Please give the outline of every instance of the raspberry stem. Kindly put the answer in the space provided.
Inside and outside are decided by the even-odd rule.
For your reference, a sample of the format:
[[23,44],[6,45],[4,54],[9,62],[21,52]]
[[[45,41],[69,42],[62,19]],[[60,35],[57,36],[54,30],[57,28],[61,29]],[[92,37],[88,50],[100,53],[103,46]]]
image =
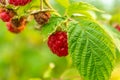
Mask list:
[[51,9],[55,12],[57,12],[55,13],[59,16],[62,16],[51,6],[52,5],[48,3],[48,0],[43,0],[43,1],[47,7]]
[[42,12],[43,8],[43,0],[40,0],[40,9]]

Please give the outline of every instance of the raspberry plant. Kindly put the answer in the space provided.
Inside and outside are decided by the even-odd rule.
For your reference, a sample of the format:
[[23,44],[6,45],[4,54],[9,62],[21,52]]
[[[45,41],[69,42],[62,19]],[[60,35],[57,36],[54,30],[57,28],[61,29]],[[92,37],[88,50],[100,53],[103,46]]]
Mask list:
[[[50,47],[51,51],[59,56],[65,56],[69,54],[71,55],[73,63],[77,69],[84,80],[109,80],[112,72],[117,61],[119,57],[118,57],[120,49],[120,46],[118,46],[119,41],[120,37],[117,36],[117,31],[113,31],[113,30],[104,26],[94,19],[90,12],[100,12],[100,13],[104,12],[96,8],[90,4],[84,2],[70,3],[69,4],[69,0],[65,0],[64,2],[61,0],[55,0],[58,2],[66,9],[64,15],[58,14],[57,10],[53,9],[49,1],[45,0],[0,0],[0,18],[7,24],[7,28],[10,32],[15,33],[20,33],[25,28],[26,24],[31,22],[32,18],[36,21],[37,27],[35,27],[44,37],[46,40],[48,37],[48,47]],[[66,3],[66,5],[63,4]],[[115,41],[118,40],[117,42]]]

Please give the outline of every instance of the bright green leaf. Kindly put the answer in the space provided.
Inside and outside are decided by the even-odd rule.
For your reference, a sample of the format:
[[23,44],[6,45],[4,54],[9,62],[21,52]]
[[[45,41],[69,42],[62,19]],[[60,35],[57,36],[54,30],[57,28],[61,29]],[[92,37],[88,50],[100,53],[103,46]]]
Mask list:
[[82,14],[86,13],[84,14],[89,13],[86,11],[97,11],[102,12],[102,11],[93,6],[92,5],[85,2],[76,2],[78,3],[74,3],[69,6],[67,11],[68,15],[69,15],[72,16],[70,15],[77,13]]
[[54,0],[56,1],[61,5],[65,7],[66,9],[69,5],[69,0],[63,0],[65,1],[59,0]]
[[111,26],[105,25],[104,24],[103,28],[108,34],[109,32],[109,34],[112,38],[118,50],[120,51],[120,44],[119,46],[120,42],[120,33],[115,29]]
[[103,28],[108,34],[109,32],[109,34],[112,38],[114,42],[115,46],[116,44],[117,52],[116,50],[117,63],[119,63],[120,61],[120,32],[119,32],[113,27],[108,25],[104,25]]
[[80,21],[79,23],[71,22],[69,25],[68,33],[68,37],[69,53],[71,54],[73,62],[77,68],[80,73],[83,78],[84,76],[84,80],[109,80],[110,76],[111,76],[111,72],[112,72],[115,61],[116,56],[115,53],[115,46],[111,39],[111,38],[99,25],[92,21],[86,19],[80,19]]
[[51,17],[48,23],[43,26],[42,25],[41,34],[44,34],[42,35],[46,38],[52,33],[56,30],[56,29],[65,19],[61,17]]
[[33,1],[28,4],[24,6],[18,8],[17,13],[20,17],[21,16],[28,15],[27,11],[28,13],[28,9],[29,10],[33,9],[31,10],[35,9],[33,10],[38,10],[40,7],[39,8],[40,4],[40,0],[31,0]]

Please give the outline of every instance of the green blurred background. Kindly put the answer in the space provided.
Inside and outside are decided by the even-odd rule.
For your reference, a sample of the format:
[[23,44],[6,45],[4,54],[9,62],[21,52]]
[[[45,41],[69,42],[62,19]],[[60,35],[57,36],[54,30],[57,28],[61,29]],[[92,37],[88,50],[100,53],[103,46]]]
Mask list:
[[[13,34],[8,31],[4,22],[0,21],[0,80],[82,80],[74,67],[73,68],[72,62],[70,56],[66,57],[60,57],[60,58],[53,54],[52,53],[47,46],[46,41],[45,41],[40,33],[40,31],[35,30],[34,27],[36,24],[34,20],[29,23],[28,24],[25,29],[21,34]],[[120,24],[120,0],[70,0],[71,4],[73,2],[85,1],[88,2],[92,4],[98,8],[105,11],[105,15],[97,14],[99,15],[98,20],[102,21],[106,21],[110,22],[107,24],[116,23]],[[64,14],[65,10],[64,6],[60,4],[55,0],[50,0],[50,2],[55,9],[61,14]],[[116,74],[116,73],[113,73],[113,79],[111,80],[120,80],[120,79],[114,78],[114,74]],[[116,15],[117,17],[117,18],[115,17]],[[63,3],[64,5],[64,0]],[[120,73],[117,73],[118,74],[120,74]]]

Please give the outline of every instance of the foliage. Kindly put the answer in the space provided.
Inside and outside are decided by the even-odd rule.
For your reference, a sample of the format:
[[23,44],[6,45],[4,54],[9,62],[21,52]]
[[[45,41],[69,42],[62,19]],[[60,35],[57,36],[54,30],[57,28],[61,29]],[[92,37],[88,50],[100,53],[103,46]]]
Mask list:
[[[83,75],[84,77],[84,79],[87,80],[97,80],[95,79],[109,80],[110,75],[114,65],[115,61],[115,47],[112,41],[110,41],[111,39],[103,29],[97,24],[91,21],[87,20],[81,20],[80,22],[76,24],[72,23],[70,25],[69,31],[68,35],[69,51],[72,56],[73,62],[78,69],[82,77]],[[92,73],[92,77],[91,75]]]
[[[28,24],[25,30],[25,31],[20,34],[16,35],[10,33],[6,31],[4,27],[2,27],[3,29],[0,33],[1,38],[0,43],[1,47],[0,49],[1,53],[0,64],[0,79],[3,80],[29,80],[27,79],[34,80],[35,77],[39,80],[47,80],[59,78],[65,80],[69,79],[72,80],[80,80],[80,79],[87,80],[109,80],[116,63],[119,63],[120,53],[120,37],[119,32],[110,26],[101,24],[96,20],[93,17],[93,12],[96,16],[95,12],[102,14],[103,12],[92,5],[85,2],[76,2],[74,0],[72,4],[71,1],[73,0],[64,0],[64,2],[61,0],[53,0],[49,1],[55,9],[51,8],[50,8],[51,16],[48,23],[43,25],[37,25],[41,27],[40,31],[35,31],[32,27],[36,25],[36,23],[30,15],[35,11],[36,12],[40,10],[40,1],[38,0],[32,0],[32,2],[26,6],[18,7],[17,8],[12,5],[6,6],[9,8],[15,8],[17,13],[18,17],[24,16],[24,15],[28,17]],[[57,30],[63,30],[67,31],[68,37],[68,48],[69,53],[68,57],[59,58],[51,54],[50,50],[48,49],[46,44],[43,40],[48,38],[49,35],[56,31]],[[115,21],[117,17],[113,15],[111,22]],[[76,75],[80,78],[76,79],[75,78],[71,79],[72,78],[70,77]],[[0,22],[1,26],[5,26],[4,23]],[[44,4],[46,11],[46,7],[47,7],[51,7]],[[73,68],[73,67],[77,68],[78,72]],[[80,75],[77,75],[79,71]],[[75,71],[75,74],[71,74],[74,73]]]

